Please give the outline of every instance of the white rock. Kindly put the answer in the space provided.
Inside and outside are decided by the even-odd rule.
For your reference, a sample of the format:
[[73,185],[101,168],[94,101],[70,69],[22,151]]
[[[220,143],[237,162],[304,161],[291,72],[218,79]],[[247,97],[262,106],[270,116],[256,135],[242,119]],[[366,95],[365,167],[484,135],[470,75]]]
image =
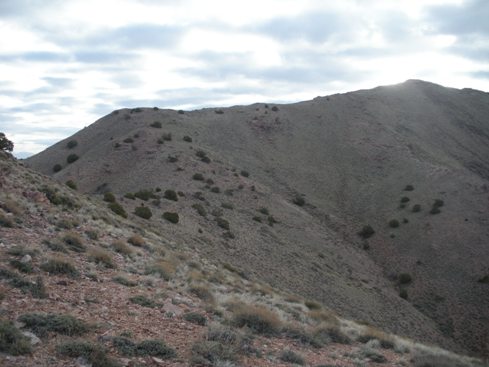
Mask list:
[[30,255],[26,254],[27,255],[24,255],[20,261],[22,263],[26,264],[31,262],[32,261],[32,257]]
[[42,342],[41,341],[34,333],[33,333],[29,331],[23,331],[22,334],[30,339],[30,342],[32,346],[36,345]]

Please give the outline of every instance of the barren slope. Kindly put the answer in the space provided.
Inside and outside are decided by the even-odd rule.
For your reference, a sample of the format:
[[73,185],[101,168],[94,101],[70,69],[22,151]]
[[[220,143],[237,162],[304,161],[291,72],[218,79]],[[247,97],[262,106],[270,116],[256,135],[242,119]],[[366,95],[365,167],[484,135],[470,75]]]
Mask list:
[[[146,203],[154,213],[150,224],[183,240],[197,251],[241,267],[251,274],[274,285],[316,299],[346,316],[370,322],[392,331],[453,347],[448,338],[467,350],[483,353],[489,325],[489,293],[486,285],[477,281],[487,273],[489,226],[488,196],[489,188],[489,95],[479,91],[450,89],[420,81],[409,81],[400,85],[325,97],[290,105],[275,106],[262,104],[185,112],[155,109],[118,110],[27,161],[30,166],[46,174],[53,174],[52,167],[58,163],[65,167],[53,176],[60,181],[74,180],[83,191],[93,193],[114,192],[128,212],[141,202],[121,198],[126,193],[146,189],[173,189],[183,193],[178,202],[162,199]],[[180,223],[174,227],[160,217],[165,210],[180,213]],[[355,233],[368,222],[377,233],[366,241]],[[229,221],[231,235],[217,226],[214,217],[223,217]],[[191,206],[200,202],[209,213],[206,218],[199,216]],[[439,214],[429,214],[435,199],[444,200]],[[203,149],[212,162],[206,164],[194,153]],[[64,163],[70,153],[76,153],[81,159],[71,164]],[[409,274],[412,280],[404,285],[399,284],[400,273]],[[193,180],[192,176],[198,172],[214,183]],[[172,133],[172,141],[157,142],[163,133]],[[305,206],[291,203],[299,193],[305,200]],[[66,143],[74,138],[79,144],[68,150]],[[400,227],[389,227],[388,221],[398,219]],[[268,215],[280,222],[268,226]],[[150,127],[154,121],[161,122],[162,128]],[[197,191],[203,192],[203,201],[194,196]],[[407,300],[398,297],[401,290],[407,293]],[[240,176],[241,169],[250,172],[249,177]],[[220,208],[222,203],[229,204],[235,209]],[[412,212],[415,204],[420,204],[420,212]],[[193,138],[191,143],[182,140],[185,135]],[[270,214],[257,212],[264,206]],[[402,197],[407,197],[404,207],[400,206]],[[404,191],[407,185],[412,185],[413,191]],[[219,192],[210,191],[217,185]]]

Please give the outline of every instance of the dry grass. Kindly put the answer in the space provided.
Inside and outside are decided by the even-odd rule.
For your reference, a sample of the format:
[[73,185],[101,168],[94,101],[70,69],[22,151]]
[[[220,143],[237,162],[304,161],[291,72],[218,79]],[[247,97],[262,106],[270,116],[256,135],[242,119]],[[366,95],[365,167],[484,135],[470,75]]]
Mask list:
[[73,277],[78,276],[78,272],[74,264],[67,258],[60,256],[54,256],[46,261],[46,262],[40,265],[41,269],[53,275],[65,274]]
[[0,208],[4,209],[6,212],[11,213],[17,216],[21,214],[22,214],[23,210],[19,204],[15,201],[9,198],[6,199],[0,202]]
[[62,237],[63,242],[72,250],[76,252],[83,252],[86,250],[83,241],[82,237],[77,233],[72,231],[68,232],[65,232],[63,236]]
[[139,235],[133,235],[126,241],[130,244],[137,247],[141,247],[145,245],[145,240]]
[[390,349],[394,348],[395,342],[393,336],[386,333],[380,330],[370,326],[366,326],[364,332],[356,339],[362,343],[366,343],[374,339],[379,341],[381,346],[386,349]]
[[128,256],[132,255],[134,253],[133,249],[124,242],[125,241],[119,240],[117,240],[112,243],[112,248],[118,253]]
[[161,260],[157,261],[146,269],[146,273],[149,274],[154,274],[159,275],[162,279],[167,280],[167,281],[171,279],[174,274],[176,270],[176,266],[171,262],[166,260]]
[[210,290],[208,286],[200,285],[198,286],[192,286],[189,288],[189,292],[204,301],[211,304],[215,303],[215,299],[214,296]]
[[247,327],[253,332],[258,334],[271,335],[278,333],[282,325],[282,323],[278,316],[272,311],[262,306],[255,306],[242,303],[241,305],[235,305],[233,320],[232,321],[235,326],[240,327]]
[[115,268],[116,266],[110,253],[102,249],[97,248],[95,249],[91,249],[88,254],[88,260],[95,263],[104,265],[105,267],[110,268]]

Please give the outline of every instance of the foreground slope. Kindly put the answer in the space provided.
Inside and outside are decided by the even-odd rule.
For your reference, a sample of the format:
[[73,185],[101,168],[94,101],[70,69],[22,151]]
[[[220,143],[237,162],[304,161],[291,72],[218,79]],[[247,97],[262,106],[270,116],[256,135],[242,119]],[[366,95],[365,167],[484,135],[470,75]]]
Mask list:
[[[30,166],[63,182],[73,179],[82,191],[92,193],[114,192],[128,213],[143,203],[155,213],[149,225],[172,234],[206,256],[228,262],[273,285],[317,300],[346,316],[374,324],[395,332],[451,347],[486,354],[489,294],[485,282],[479,282],[488,272],[489,209],[487,203],[489,191],[489,97],[487,93],[471,90],[455,90],[420,81],[408,81],[403,84],[325,97],[290,105],[272,105],[260,104],[189,112],[154,109],[119,110],[103,118],[66,140],[27,160]],[[145,202],[123,198],[124,194],[142,189],[153,190],[155,198]],[[156,188],[178,190],[182,194],[177,202],[160,198]],[[164,211],[179,212],[181,221],[175,226],[160,218]],[[364,224],[370,224],[376,233],[364,240],[356,234]],[[204,217],[195,212],[195,204],[201,204],[208,214]],[[218,217],[229,222],[229,230],[221,229]],[[65,162],[70,153],[81,158],[70,164]],[[201,173],[206,181],[193,180],[194,173]],[[54,164],[61,164],[62,171],[53,173]],[[66,143],[75,140],[77,145],[70,149]]]

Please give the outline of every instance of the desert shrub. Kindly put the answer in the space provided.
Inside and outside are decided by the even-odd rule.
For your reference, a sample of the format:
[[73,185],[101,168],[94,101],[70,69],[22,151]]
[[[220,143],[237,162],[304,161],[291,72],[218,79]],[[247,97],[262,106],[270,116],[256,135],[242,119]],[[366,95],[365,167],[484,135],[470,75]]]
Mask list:
[[164,219],[172,223],[177,224],[179,221],[179,217],[178,213],[172,212],[164,212],[162,216]]
[[410,201],[410,198],[405,196],[401,198],[400,201],[402,203],[406,203]]
[[262,207],[258,209],[259,212],[265,215],[269,215],[269,212],[268,208],[264,207]]
[[211,214],[216,217],[221,217],[223,214],[223,210],[220,208],[214,208],[213,210],[212,208]]
[[110,253],[102,249],[98,248],[96,249],[91,249],[89,252],[88,256],[88,260],[97,264],[101,264],[107,268],[114,268],[117,266],[114,262]]
[[122,216],[120,217],[126,218],[128,217],[127,213],[121,204],[120,204],[116,202],[112,202],[108,204],[108,208],[117,215]]
[[178,156],[176,156],[168,155],[167,160],[168,162],[173,163],[177,162],[178,160]]
[[134,281],[130,280],[123,276],[115,276],[113,279],[113,281],[120,284],[128,287],[132,287],[137,286],[138,283]]
[[54,173],[56,173],[62,170],[62,166],[60,164],[56,164],[52,167],[54,168],[52,169]]
[[278,333],[281,324],[280,320],[276,314],[269,310],[261,306],[241,305],[234,313],[232,323],[236,326],[241,328],[244,327],[248,327],[252,332],[267,335],[272,335]]
[[152,213],[149,207],[141,206],[140,207],[136,207],[134,211],[134,214],[144,219],[148,220],[152,217]]
[[134,197],[135,197],[144,201],[148,201],[149,199],[156,198],[152,191],[150,190],[139,190],[138,192],[134,193]]
[[172,139],[172,134],[170,133],[166,133],[162,134],[162,139],[165,141],[171,141]]
[[205,201],[205,197],[203,196],[202,192],[198,191],[193,194],[193,197],[201,201]]
[[398,220],[397,219],[393,219],[388,222],[389,227],[394,228],[400,227],[399,226],[400,224]]
[[75,140],[71,140],[67,143],[66,147],[69,149],[72,149],[76,147],[78,144],[79,143]]
[[0,279],[9,279],[9,285],[15,288],[19,289],[24,293],[30,292],[34,298],[46,298],[47,295],[43,280],[41,276],[37,276],[35,283],[29,280],[18,275],[17,274],[6,269],[0,269]]
[[117,240],[112,243],[112,245],[113,249],[118,253],[128,256],[132,254],[134,252],[133,251],[124,241],[120,240]]
[[414,186],[409,184],[405,186],[404,191],[412,191],[414,190]]
[[441,210],[437,207],[432,207],[429,213],[433,215],[441,213]]
[[160,128],[161,130],[162,126],[162,123],[159,121],[154,121],[150,126],[154,128]]
[[400,289],[399,294],[400,297],[407,300],[408,298],[408,294],[407,290],[403,288],[404,289]]
[[24,323],[26,328],[28,328],[38,335],[44,336],[49,332],[55,332],[61,334],[71,336],[86,334],[90,328],[88,324],[70,315],[45,314],[35,313],[21,315],[17,320]]
[[105,194],[104,192],[103,201],[111,203],[116,202],[116,198],[114,194],[110,192],[106,192]]
[[142,295],[138,295],[130,298],[129,299],[132,303],[145,307],[154,308],[159,306],[160,305],[156,302]]
[[249,172],[245,170],[241,170],[240,175],[241,173],[241,176],[245,177],[249,177]]
[[67,259],[60,257],[53,257],[48,260],[40,265],[40,268],[44,271],[54,275],[68,275],[72,277],[78,276],[79,274],[72,262]]
[[412,211],[412,212],[416,213],[421,211],[421,205],[419,204],[415,204],[414,206],[413,204]]
[[204,176],[200,173],[195,173],[192,177],[192,179],[198,181],[202,181],[204,180]]
[[78,155],[73,153],[73,154],[68,155],[67,160],[66,160],[68,164],[69,164],[73,163],[79,159],[79,156]]
[[225,209],[233,210],[234,209],[234,205],[231,203],[227,202],[223,202],[222,204],[221,202],[221,207]]
[[145,245],[145,241],[144,238],[139,235],[133,235],[126,241],[130,244],[137,247],[141,247]]
[[175,266],[171,263],[167,261],[158,261],[146,268],[146,274],[154,274],[158,275],[163,279],[167,281],[171,279],[171,278],[175,272]]
[[75,182],[73,180],[69,180],[65,182],[66,186],[67,186],[72,189],[75,190],[77,190],[77,186]]
[[406,273],[402,273],[398,275],[398,280],[400,284],[408,284],[412,282],[412,278],[410,274]]
[[260,223],[262,223],[262,218],[258,216],[253,216],[252,219],[257,222]]
[[487,275],[486,275],[478,279],[479,284],[480,283],[489,284],[489,274]]
[[185,314],[184,313],[183,318],[187,321],[193,323],[197,325],[204,326],[207,324],[207,320],[206,317],[201,314],[197,312],[189,312]]
[[0,210],[0,225],[1,227],[10,228],[14,228],[15,226],[15,224],[12,218],[6,215],[2,212]]
[[65,342],[57,346],[56,349],[58,353],[64,356],[75,358],[83,357],[93,367],[120,367],[120,364],[110,358],[107,354],[106,350],[101,346],[97,344],[86,341],[81,340],[77,341],[71,341]]
[[189,288],[189,292],[204,301],[209,303],[213,303],[215,300],[213,295],[209,288],[205,286],[192,286]]
[[440,199],[435,199],[434,204],[433,202],[433,207],[440,207],[444,206],[444,201]]
[[15,259],[9,261],[9,264],[13,267],[21,272],[26,273],[31,273],[33,272],[33,268],[31,264],[29,263],[25,263],[19,260]]
[[164,196],[162,196],[166,199],[174,201],[178,201],[178,197],[176,192],[173,190],[169,189],[164,192]]
[[32,349],[30,339],[24,336],[15,326],[12,321],[2,320],[0,318],[0,352],[16,356],[18,355],[22,355],[31,353]]
[[267,217],[267,221],[269,226],[273,226],[275,224],[279,222],[271,215]]
[[192,142],[192,138],[190,136],[186,135],[183,137],[183,141],[188,142]]
[[122,141],[125,143],[132,143],[134,142],[133,138],[129,137],[126,138]]
[[271,109],[272,111],[277,112],[279,110],[277,106],[273,106]]
[[212,187],[210,191],[214,193],[220,193],[220,188],[216,186],[215,186],[213,187]]
[[68,246],[68,248],[76,252],[83,252],[87,249],[86,248],[81,237],[78,233],[74,232],[66,232],[62,237],[63,242]]
[[85,231],[85,233],[89,239],[94,240],[94,241],[99,239],[99,234],[96,230],[90,229],[89,229]]
[[359,236],[365,239],[370,238],[374,233],[375,235],[375,231],[372,226],[368,225],[366,225],[362,227],[362,228],[358,233]]
[[322,308],[322,305],[319,303],[315,301],[310,300],[306,300],[304,303],[309,310],[318,310]]
[[200,203],[196,203],[192,205],[192,208],[194,208],[200,216],[205,217],[207,216],[207,212],[203,206],[204,205],[198,204]]
[[293,203],[299,206],[304,206],[305,204],[305,199],[302,197],[298,195],[293,199]]
[[145,340],[136,345],[136,355],[143,356],[152,356],[166,359],[170,359],[176,357],[176,353],[174,349],[168,346],[161,340],[151,339],[153,340]]
[[7,254],[14,256],[21,257],[25,256],[26,255],[35,256],[40,252],[36,249],[34,249],[20,245],[17,245],[13,247],[9,249],[8,248]]
[[313,334],[315,339],[318,343],[327,344],[331,343],[346,344],[351,344],[351,339],[347,335],[340,330],[338,326],[334,325],[323,325],[316,329]]
[[70,209],[78,208],[79,206],[76,202],[76,201],[71,198],[70,197],[59,194],[58,189],[55,189],[51,187],[45,186],[43,186],[40,190],[40,192],[43,192],[46,196],[47,198],[52,204],[57,206],[60,205],[64,206]]
[[289,349],[286,349],[281,352],[279,357],[281,361],[288,363],[293,363],[299,365],[304,365],[305,361],[303,357]]
[[221,217],[216,217],[216,221],[218,226],[226,230],[229,230],[230,228],[229,222],[223,218]]

